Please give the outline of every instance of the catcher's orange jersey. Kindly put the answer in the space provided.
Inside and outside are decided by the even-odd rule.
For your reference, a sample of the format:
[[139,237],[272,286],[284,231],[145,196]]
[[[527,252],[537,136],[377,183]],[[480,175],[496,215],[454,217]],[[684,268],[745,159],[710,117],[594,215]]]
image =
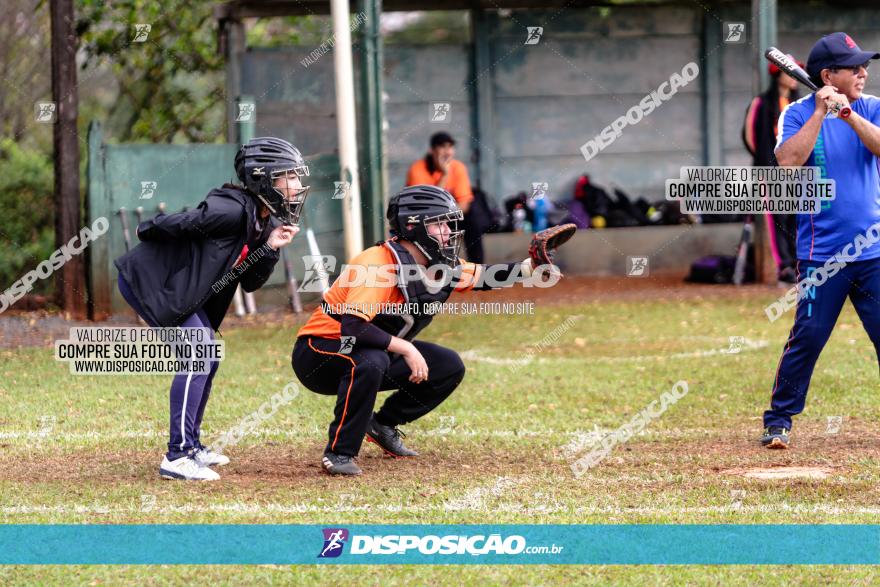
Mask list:
[[[393,253],[387,246],[378,245],[365,250],[354,258],[344,269],[339,277],[323,295],[324,302],[333,309],[345,307],[344,313],[355,315],[367,321],[371,321],[383,306],[405,303],[405,299],[398,286],[396,260]],[[297,336],[308,335],[338,340],[341,336],[341,323],[325,313],[323,307],[319,306],[314,311],[307,322],[299,331]],[[455,291],[468,291],[474,287],[479,270],[478,265],[462,261],[463,272]],[[388,269],[369,272],[369,279],[364,283],[358,283],[358,274],[365,275],[357,266]]]

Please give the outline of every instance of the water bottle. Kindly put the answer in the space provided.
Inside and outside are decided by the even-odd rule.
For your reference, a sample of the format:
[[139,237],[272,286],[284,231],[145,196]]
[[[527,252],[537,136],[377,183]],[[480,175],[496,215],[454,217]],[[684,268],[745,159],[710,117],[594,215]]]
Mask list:
[[546,199],[543,195],[535,199],[534,204],[534,219],[533,228],[534,232],[539,232],[547,228],[547,203]]
[[521,205],[517,205],[513,211],[513,232],[523,232],[527,215],[525,209]]

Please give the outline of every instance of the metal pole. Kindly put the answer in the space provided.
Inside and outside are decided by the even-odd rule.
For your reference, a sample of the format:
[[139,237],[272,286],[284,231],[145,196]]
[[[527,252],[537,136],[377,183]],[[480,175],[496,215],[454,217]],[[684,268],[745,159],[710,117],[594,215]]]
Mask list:
[[383,46],[379,28],[382,9],[382,0],[358,0],[357,5],[360,12],[358,18],[364,20],[358,30],[360,52],[359,115],[361,123],[361,160],[364,173],[363,196],[366,206],[364,210],[365,216],[363,224],[367,242],[374,242],[384,238],[384,218],[386,186],[386,160],[384,150],[384,109],[382,92]]
[[753,78],[753,96],[761,93],[768,87],[770,80],[769,74],[763,52],[770,46],[777,46],[778,29],[777,20],[777,0],[752,0],[752,48],[753,52],[752,57],[755,68]]
[[[770,78],[763,52],[770,46],[777,46],[777,0],[752,0],[752,61],[754,65],[753,86],[753,95],[759,95],[769,86]],[[767,217],[759,217],[755,218],[754,244],[756,281],[760,283],[775,283],[777,269],[770,248],[767,221]]]
[[352,54],[348,0],[331,0],[331,8],[334,36],[334,63],[338,136],[341,180],[350,184],[343,202],[343,224],[346,258],[351,259],[363,249],[363,233],[357,157],[356,126]]

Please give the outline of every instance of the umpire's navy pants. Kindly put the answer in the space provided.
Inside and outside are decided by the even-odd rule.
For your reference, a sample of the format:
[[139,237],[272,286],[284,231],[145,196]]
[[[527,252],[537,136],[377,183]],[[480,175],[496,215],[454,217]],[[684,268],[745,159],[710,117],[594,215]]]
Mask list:
[[[210,373],[178,372],[173,378],[170,391],[170,404],[169,439],[167,456],[169,460],[174,460],[189,453],[192,449],[202,447],[200,440],[200,428],[206,406],[210,393],[213,379],[219,366],[219,361],[211,361]],[[120,293],[134,311],[151,326],[158,327],[144,316],[144,311],[125,280],[120,275],[118,281]],[[204,311],[201,307],[198,311],[188,316],[179,326],[183,328],[207,328],[213,341],[213,330]]]
[[[847,297],[851,300],[880,358],[880,259],[851,262],[821,285],[808,288],[806,295],[797,302],[795,320],[778,366],[772,389],[771,408],[764,413],[764,425],[791,428],[791,417],[803,411],[810,381],[816,362],[831,333]],[[825,263],[799,260],[797,264],[797,281],[808,277]]]

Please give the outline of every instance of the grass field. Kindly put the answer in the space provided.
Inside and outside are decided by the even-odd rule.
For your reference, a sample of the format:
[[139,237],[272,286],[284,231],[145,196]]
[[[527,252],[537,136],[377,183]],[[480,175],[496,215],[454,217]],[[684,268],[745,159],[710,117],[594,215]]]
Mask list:
[[[534,315],[440,317],[422,337],[461,351],[469,371],[461,387],[436,412],[406,427],[407,442],[423,454],[418,459],[390,460],[365,443],[360,462],[365,474],[355,479],[330,478],[318,466],[333,400],[304,391],[255,434],[226,451],[234,462],[220,469],[223,479],[211,485],[160,481],[157,472],[165,441],[168,376],[71,376],[47,348],[0,349],[0,509],[4,523],[736,523],[877,523],[880,519],[880,405],[876,353],[849,304],[818,364],[805,413],[795,421],[792,451],[766,451],[757,442],[775,368],[792,316],[768,323],[762,308],[781,292],[759,287],[738,291],[653,285],[646,280],[644,290],[616,289],[614,280],[603,292],[571,290],[557,302],[539,296]],[[449,584],[451,569],[439,566],[377,567],[134,567],[0,567],[2,583],[168,584],[194,578],[220,584],[283,583]],[[748,584],[774,582],[874,584],[878,573],[869,567],[497,567],[456,568],[454,584],[486,584],[571,582],[594,584]],[[297,325],[287,316],[272,323],[223,328],[229,356],[219,371],[205,424],[208,440],[230,428],[294,378],[288,360]],[[617,447],[606,460],[577,479],[567,465],[602,435],[618,427],[681,380],[687,381],[689,393],[638,436]],[[814,466],[822,478],[755,478],[752,469]],[[507,291],[457,299],[476,302],[511,299]],[[514,364],[539,343],[545,348],[522,366]],[[728,353],[731,337],[741,337],[741,351]],[[547,342],[555,328],[559,339]]]

